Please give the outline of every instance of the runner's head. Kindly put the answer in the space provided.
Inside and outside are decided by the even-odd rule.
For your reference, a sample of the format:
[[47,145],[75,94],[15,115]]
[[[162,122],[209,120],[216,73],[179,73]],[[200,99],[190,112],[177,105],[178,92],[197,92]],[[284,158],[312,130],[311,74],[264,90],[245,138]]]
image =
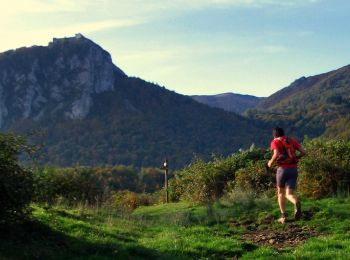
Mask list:
[[283,129],[279,127],[275,127],[272,132],[274,138],[281,137],[285,135],[284,132],[284,130]]

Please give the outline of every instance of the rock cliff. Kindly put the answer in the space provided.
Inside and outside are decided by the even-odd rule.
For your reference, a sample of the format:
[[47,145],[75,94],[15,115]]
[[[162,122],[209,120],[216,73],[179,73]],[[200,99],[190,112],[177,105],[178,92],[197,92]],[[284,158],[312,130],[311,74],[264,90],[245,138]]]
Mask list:
[[46,118],[84,119],[88,114],[93,104],[92,94],[115,90],[115,79],[126,77],[125,73],[115,66],[112,62],[110,54],[93,42],[78,33],[75,37],[55,39],[46,47],[36,46],[8,51],[0,55],[0,129],[19,119],[31,119],[35,121]]

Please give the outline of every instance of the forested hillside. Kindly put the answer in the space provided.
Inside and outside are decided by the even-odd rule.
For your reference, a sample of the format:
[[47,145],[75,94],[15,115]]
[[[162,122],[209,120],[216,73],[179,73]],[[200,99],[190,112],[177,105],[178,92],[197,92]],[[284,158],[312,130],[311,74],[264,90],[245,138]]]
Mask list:
[[337,70],[314,76],[300,78],[287,87],[275,93],[258,104],[256,108],[247,111],[246,115],[251,119],[257,119],[262,120],[272,125],[278,125],[283,126],[300,137],[307,135],[314,137],[322,135],[328,137],[337,137],[350,138],[350,66],[346,66]]
[[167,156],[173,168],[179,168],[189,163],[194,154],[208,158],[214,153],[227,155],[254,143],[265,146],[269,138],[269,130],[261,124],[238,115],[200,104],[189,97],[178,94],[158,85],[150,83],[138,78],[128,77],[123,71],[113,64],[109,53],[90,40],[79,34],[74,37],[53,40],[47,47],[39,46],[14,50],[0,54],[0,125],[3,131],[13,131],[27,134],[34,133],[31,138],[43,147],[40,159],[41,163],[60,166],[81,165],[111,165],[120,164],[140,166],[159,166]]
[[206,104],[212,107],[221,108],[227,111],[234,112],[240,114],[246,111],[248,109],[253,108],[264,98],[261,98],[249,95],[244,95],[232,93],[223,93],[225,94],[209,95],[199,95],[191,96],[192,98],[201,103]]

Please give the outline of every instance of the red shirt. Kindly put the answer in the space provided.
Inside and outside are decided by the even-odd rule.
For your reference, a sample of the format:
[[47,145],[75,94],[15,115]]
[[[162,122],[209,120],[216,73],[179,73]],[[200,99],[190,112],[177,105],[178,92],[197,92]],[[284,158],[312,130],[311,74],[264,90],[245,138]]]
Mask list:
[[[283,149],[284,147],[282,142],[277,138],[275,138],[275,139],[271,141],[271,145],[270,146],[272,151],[274,151],[276,148],[279,154]],[[299,150],[301,146],[294,138],[288,138],[290,142],[293,146],[295,150]],[[280,164],[277,166],[284,168],[296,168],[297,166],[296,162],[295,164]],[[283,136],[282,138],[287,138]]]

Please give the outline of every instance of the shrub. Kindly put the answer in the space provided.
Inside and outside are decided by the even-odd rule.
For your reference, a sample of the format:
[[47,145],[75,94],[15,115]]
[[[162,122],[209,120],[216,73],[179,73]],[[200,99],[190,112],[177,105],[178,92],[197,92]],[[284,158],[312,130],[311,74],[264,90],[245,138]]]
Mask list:
[[221,202],[222,204],[227,206],[238,205],[243,208],[246,209],[250,209],[254,207],[255,206],[254,199],[255,199],[255,195],[253,191],[249,189],[245,190],[244,190],[237,188],[228,192],[222,197]]
[[109,207],[115,208],[124,211],[132,211],[138,207],[141,206],[147,206],[155,204],[156,200],[157,200],[156,197],[150,194],[142,193],[140,194],[126,190],[124,191],[120,191],[113,193],[105,205]]
[[257,208],[260,212],[271,210],[273,207],[273,203],[271,198],[266,196],[265,194],[260,194],[258,197],[253,190],[248,189],[244,190],[237,188],[226,193],[220,200],[220,204],[225,207],[234,208],[234,212],[231,212],[231,216],[241,216],[248,213],[252,210],[256,212]]
[[115,191],[128,189],[133,190],[137,190],[138,176],[135,170],[130,166],[115,166],[111,167],[82,167],[60,168],[43,168],[35,170],[35,201],[40,202],[45,202],[50,205],[56,202],[58,198],[62,201],[70,205],[82,204],[96,205],[100,205],[106,201]]
[[0,194],[1,192],[0,201],[0,222],[12,220],[19,220],[27,216],[30,211],[29,207],[32,197],[32,186],[33,188],[32,174],[31,170],[20,165],[18,157],[24,152],[30,154],[34,151],[34,147],[29,146],[26,142],[24,138],[13,136],[15,135],[4,134],[0,134]]
[[57,176],[58,169],[51,167],[49,168],[36,168],[34,172],[34,198],[33,198],[35,202],[45,202],[51,205],[59,195],[59,189],[60,191],[59,184],[60,184],[58,179]]
[[[142,168],[140,174],[140,181],[138,187],[138,191],[145,192],[154,192],[161,189],[164,185],[164,171],[160,169],[154,168]],[[172,176],[170,175],[167,177],[169,178]]]
[[244,168],[239,169],[236,173],[236,177],[234,183],[234,189],[243,190],[250,190],[255,196],[259,196],[264,193],[273,188],[274,188],[274,176],[271,171],[266,169],[264,160],[258,162],[249,164]]
[[[226,158],[214,157],[212,161],[206,162],[197,158],[187,167],[181,171],[175,173],[175,178],[170,184],[171,195],[177,198],[195,202],[206,203],[215,201],[223,195],[225,190],[230,190],[230,183],[234,182],[240,169],[246,168],[245,172],[248,171],[249,175],[247,178],[257,178],[258,176],[253,177],[253,173],[265,171],[264,165],[267,159],[271,155],[269,151],[261,149],[257,149],[253,145],[250,149],[245,151],[234,154]],[[268,184],[264,184],[268,182],[268,177],[262,174],[259,178],[259,187],[265,185],[258,189],[264,188]],[[241,180],[243,177],[243,172],[241,172]],[[251,165],[256,165],[254,170]],[[239,185],[244,183],[239,182]]]
[[58,169],[52,168],[38,170],[35,175],[35,185],[36,183],[35,198],[37,202],[46,202],[50,204],[54,203],[58,198],[62,199],[67,203],[71,205],[75,205],[79,203],[98,204],[101,200],[103,196],[103,190],[101,187],[101,183],[96,175],[91,168],[85,167],[77,167],[73,168]]
[[192,166],[186,168],[176,176],[176,187],[175,189],[182,199],[195,202],[207,203],[219,198],[223,191],[224,186],[226,182],[222,172],[217,170],[214,163],[212,162],[205,163],[203,160],[197,158],[191,165]]
[[309,197],[316,198],[324,197],[338,194],[348,192],[350,187],[350,141],[343,140],[307,139],[304,142],[305,149],[307,150],[307,156],[300,161],[299,189],[302,194]]

